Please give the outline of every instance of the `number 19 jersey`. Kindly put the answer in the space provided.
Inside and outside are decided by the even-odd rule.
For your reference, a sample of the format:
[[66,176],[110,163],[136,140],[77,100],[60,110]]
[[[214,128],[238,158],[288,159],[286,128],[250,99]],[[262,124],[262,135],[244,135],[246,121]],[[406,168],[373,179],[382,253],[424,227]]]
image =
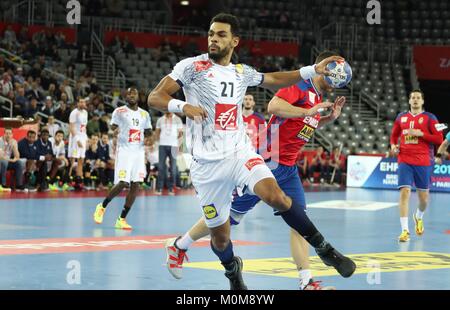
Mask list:
[[150,116],[148,112],[140,108],[135,111],[125,106],[114,109],[110,125],[116,125],[119,127],[118,146],[121,149],[144,150],[144,129],[152,129]]

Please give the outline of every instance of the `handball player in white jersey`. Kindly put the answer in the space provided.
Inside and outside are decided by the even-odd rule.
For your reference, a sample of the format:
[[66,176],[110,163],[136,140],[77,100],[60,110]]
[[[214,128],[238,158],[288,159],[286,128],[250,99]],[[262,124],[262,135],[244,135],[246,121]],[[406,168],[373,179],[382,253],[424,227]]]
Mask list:
[[[164,78],[148,96],[148,104],[157,110],[183,113],[187,116],[186,131],[186,143],[193,157],[191,176],[211,237],[211,248],[218,257],[225,269],[225,276],[230,280],[230,289],[242,290],[247,288],[242,277],[242,260],[234,255],[230,234],[230,225],[229,218],[233,190],[238,186],[245,193],[254,193],[270,206],[277,210],[285,222],[307,240],[314,248],[325,264],[332,266],[345,276],[349,276],[355,271],[355,263],[335,250],[324,238],[309,219],[301,206],[297,204],[280,189],[274,177],[261,156],[254,151],[250,140],[247,135],[242,115],[242,103],[248,87],[255,86],[276,89],[286,87],[305,79],[309,79],[319,74],[327,74],[326,65],[331,62],[341,60],[338,56],[329,57],[316,65],[289,72],[260,73],[248,65],[230,63],[234,48],[239,44],[239,22],[234,15],[220,13],[212,19],[208,35],[208,53],[180,61],[169,75]],[[184,91],[186,102],[171,97],[181,87]]]
[[69,143],[68,152],[68,156],[71,162],[71,166],[69,170],[69,176],[70,176],[76,160],[77,162],[75,182],[75,190],[82,190],[82,182],[83,170],[86,148],[87,143],[88,139],[86,132],[86,128],[88,120],[88,116],[86,99],[79,99],[76,108],[70,113],[69,122],[70,126]]
[[114,175],[114,185],[103,202],[98,204],[94,213],[94,221],[98,224],[103,223],[103,216],[107,206],[111,200],[115,197],[126,187],[130,188],[126,198],[122,212],[116,221],[115,228],[120,229],[131,230],[132,226],[127,223],[126,217],[134,202],[137,194],[146,174],[144,141],[150,137],[152,128],[150,116],[148,112],[138,107],[138,101],[139,95],[138,90],[134,87],[130,87],[127,91],[127,95],[126,100],[128,105],[117,108],[114,110],[110,124],[112,129],[118,136]]

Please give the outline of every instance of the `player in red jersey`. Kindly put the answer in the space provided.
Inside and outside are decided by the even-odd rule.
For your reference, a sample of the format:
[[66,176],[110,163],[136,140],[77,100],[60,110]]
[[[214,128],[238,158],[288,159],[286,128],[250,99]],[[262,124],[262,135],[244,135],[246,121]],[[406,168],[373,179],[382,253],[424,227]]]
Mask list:
[[[311,79],[302,81],[292,86],[279,90],[269,104],[268,112],[273,114],[270,120],[266,131],[260,134],[260,150],[267,150],[267,152],[261,152],[281,189],[305,210],[306,204],[304,192],[298,173],[296,162],[298,152],[311,138],[316,128],[334,120],[338,117],[345,102],[345,97],[338,97],[334,103],[322,102],[323,93],[333,90],[322,77],[316,77]],[[184,236],[168,240],[166,245],[167,257],[167,266],[171,274],[176,278],[182,278],[182,266],[188,247],[195,241],[207,235],[208,230],[202,217]],[[319,282],[313,280],[309,264],[309,244],[297,231],[291,229],[290,234],[291,253],[299,271],[300,283],[300,289],[311,290],[334,289],[334,287],[322,287]],[[244,195],[235,198],[232,203],[230,218],[231,224],[235,225],[239,224],[245,214],[249,211],[260,201],[259,197],[246,193],[244,188]],[[321,117],[318,109],[331,107],[332,112],[328,115]],[[329,52],[324,52],[317,57],[316,63],[327,57],[336,54]],[[340,273],[345,277],[349,277],[353,273],[355,266],[353,262],[347,258],[349,264],[353,264],[352,272],[346,274]]]
[[258,146],[258,134],[260,130],[266,128],[266,122],[263,114],[255,112],[254,109],[255,103],[254,98],[252,94],[246,94],[244,98],[242,116],[243,114],[243,120],[246,125],[247,134],[251,140],[256,150]]
[[[419,205],[414,215],[415,227],[416,234],[420,236],[424,233],[423,216],[428,203],[429,191],[429,186],[434,158],[434,145],[440,145],[444,139],[442,133],[437,130],[438,121],[435,115],[424,111],[423,107],[424,103],[424,94],[419,90],[413,90],[409,96],[410,111],[400,113],[397,117],[395,121],[390,140],[391,146],[391,150],[398,153],[398,187],[400,191],[399,207],[402,232],[399,237],[399,242],[406,242],[410,240],[410,235],[408,225],[408,207],[411,190],[413,183],[417,190],[419,201]],[[400,138],[400,146],[397,145]]]

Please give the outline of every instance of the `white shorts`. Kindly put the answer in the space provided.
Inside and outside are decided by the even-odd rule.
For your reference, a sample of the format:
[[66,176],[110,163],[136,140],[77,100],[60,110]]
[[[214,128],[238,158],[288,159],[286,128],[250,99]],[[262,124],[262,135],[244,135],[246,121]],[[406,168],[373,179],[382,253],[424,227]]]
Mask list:
[[[69,158],[85,158],[87,140],[87,136],[86,138],[81,138],[75,139],[70,136],[69,138],[68,155]],[[78,140],[82,142],[83,146],[84,147],[79,147],[77,142]]]
[[191,178],[201,204],[206,224],[210,228],[217,227],[225,223],[229,219],[233,191],[236,187],[245,188],[245,193],[253,194],[254,186],[261,180],[267,178],[274,178],[272,172],[266,165],[262,157],[253,151],[247,151],[243,155],[228,159],[201,164],[194,160],[191,166]]
[[145,153],[144,149],[140,150],[119,149],[116,154],[114,178],[114,183],[117,184],[122,181],[127,183],[134,182],[143,182],[146,174],[145,157]]

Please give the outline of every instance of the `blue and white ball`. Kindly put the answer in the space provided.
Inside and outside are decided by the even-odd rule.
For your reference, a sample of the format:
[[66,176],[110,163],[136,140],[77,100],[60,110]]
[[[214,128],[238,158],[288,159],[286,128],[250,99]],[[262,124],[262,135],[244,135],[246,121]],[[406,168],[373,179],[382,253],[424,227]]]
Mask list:
[[327,67],[331,74],[329,76],[325,76],[325,80],[331,87],[336,88],[342,88],[349,84],[352,78],[352,70],[349,64],[345,61],[341,61],[337,62],[332,62],[327,65]]

